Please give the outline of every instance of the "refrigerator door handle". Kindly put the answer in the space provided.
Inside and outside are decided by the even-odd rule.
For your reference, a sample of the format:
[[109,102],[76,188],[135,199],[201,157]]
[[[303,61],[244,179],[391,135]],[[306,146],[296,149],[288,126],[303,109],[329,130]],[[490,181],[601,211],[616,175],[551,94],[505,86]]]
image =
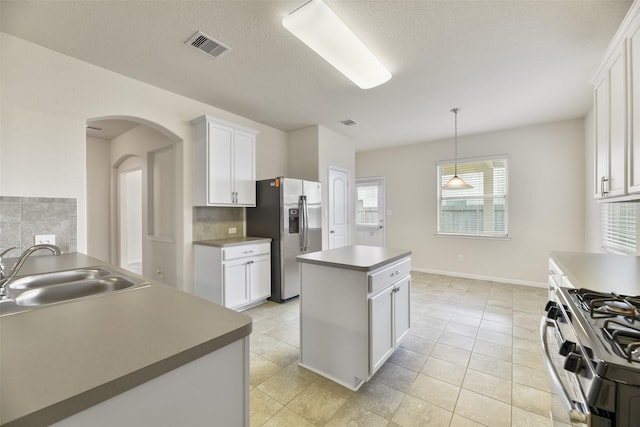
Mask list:
[[305,196],[301,195],[299,198],[298,208],[299,214],[299,248],[301,253],[304,253],[305,233],[304,221],[305,219],[304,217],[305,213],[304,209],[305,205],[304,202]]
[[299,211],[300,225],[299,230],[300,249],[302,253],[306,253],[308,242],[308,211],[307,200],[305,195],[301,195],[299,202]]

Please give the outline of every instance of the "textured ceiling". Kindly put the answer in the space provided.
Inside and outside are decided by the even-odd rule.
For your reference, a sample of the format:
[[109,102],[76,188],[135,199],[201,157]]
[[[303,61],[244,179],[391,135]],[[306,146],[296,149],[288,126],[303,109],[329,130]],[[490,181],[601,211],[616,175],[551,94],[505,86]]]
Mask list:
[[[464,135],[585,116],[592,103],[590,78],[632,1],[622,0],[583,0],[357,1],[325,0],[392,72],[392,80],[374,89],[361,90],[281,27],[281,19],[304,1],[249,1],[62,1],[0,0],[2,31],[82,60],[286,131],[319,124],[355,139],[358,151],[450,137],[453,131],[452,107],[460,107],[459,134]],[[216,60],[184,44],[199,29],[233,49]],[[359,125],[346,128],[337,122],[351,117]]]

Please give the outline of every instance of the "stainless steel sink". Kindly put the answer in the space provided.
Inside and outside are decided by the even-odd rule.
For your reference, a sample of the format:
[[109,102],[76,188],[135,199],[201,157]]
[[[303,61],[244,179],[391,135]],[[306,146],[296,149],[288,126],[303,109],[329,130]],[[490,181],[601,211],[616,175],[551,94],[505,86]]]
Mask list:
[[7,287],[9,298],[0,300],[0,315],[15,313],[37,307],[102,295],[149,286],[148,282],[119,272],[106,266],[96,266],[98,267],[83,268],[25,276],[14,280]]

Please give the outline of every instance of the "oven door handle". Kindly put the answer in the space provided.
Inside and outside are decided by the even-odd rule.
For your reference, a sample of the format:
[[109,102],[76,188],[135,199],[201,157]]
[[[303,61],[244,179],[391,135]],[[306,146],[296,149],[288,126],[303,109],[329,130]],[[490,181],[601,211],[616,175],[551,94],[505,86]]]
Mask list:
[[554,320],[544,317],[543,316],[541,323],[540,330],[544,361],[552,380],[554,386],[563,405],[569,413],[570,420],[573,422],[586,423],[588,419],[588,414],[584,413],[580,409],[571,399],[553,363],[552,358],[547,340],[547,328],[552,327],[558,330],[557,325]]

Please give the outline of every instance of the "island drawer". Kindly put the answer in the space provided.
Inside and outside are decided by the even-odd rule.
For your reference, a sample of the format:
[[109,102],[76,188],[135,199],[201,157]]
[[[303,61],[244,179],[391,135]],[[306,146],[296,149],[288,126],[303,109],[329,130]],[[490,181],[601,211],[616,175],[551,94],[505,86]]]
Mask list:
[[411,267],[411,261],[409,257],[369,275],[368,277],[369,293],[375,293],[390,285],[410,273]]
[[225,261],[240,258],[265,254],[270,254],[270,243],[261,243],[259,244],[246,244],[225,248],[223,250],[223,260]]

